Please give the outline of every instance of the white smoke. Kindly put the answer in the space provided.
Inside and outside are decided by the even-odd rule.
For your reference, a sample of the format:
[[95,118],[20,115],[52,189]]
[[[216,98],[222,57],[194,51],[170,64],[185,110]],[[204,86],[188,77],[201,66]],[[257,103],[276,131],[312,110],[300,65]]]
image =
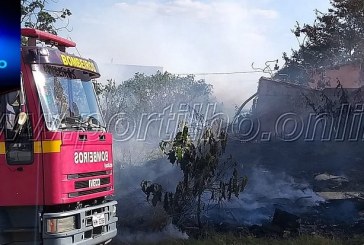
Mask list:
[[229,202],[224,203],[222,207],[210,210],[206,215],[206,219],[211,219],[216,222],[223,222],[238,225],[248,225],[261,224],[271,219],[276,208],[280,208],[293,213],[298,214],[303,213],[309,209],[325,201],[320,197],[310,188],[308,184],[296,182],[293,178],[282,172],[278,173],[274,173],[260,167],[254,167],[247,173],[248,181],[246,189],[240,194],[239,198],[234,198]]

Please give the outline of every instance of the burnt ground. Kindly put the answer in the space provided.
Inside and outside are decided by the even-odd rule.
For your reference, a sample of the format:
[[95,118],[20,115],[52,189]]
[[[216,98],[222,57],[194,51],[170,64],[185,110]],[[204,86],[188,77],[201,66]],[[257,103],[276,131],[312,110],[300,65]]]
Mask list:
[[[205,229],[206,233],[199,231],[193,223],[187,224],[184,230],[190,237],[199,237],[204,234],[219,233],[226,234],[230,233],[240,236],[279,238],[295,237],[303,235],[321,235],[327,237],[337,237],[345,239],[364,235],[364,157],[363,146],[356,142],[352,143],[325,144],[312,142],[308,144],[300,142],[292,143],[283,142],[279,143],[244,143],[237,140],[229,142],[226,151],[226,155],[231,154],[242,166],[241,173],[248,176],[248,189],[242,193],[242,203],[255,201],[245,211],[240,206],[234,207],[241,216],[248,215],[264,215],[264,220],[248,225],[242,217],[236,217],[232,219],[221,218],[214,215]],[[160,232],[169,220],[163,210],[151,208],[146,202],[139,188],[140,181],[144,179],[157,180],[168,186],[171,179],[178,179],[179,175],[175,170],[164,167],[166,163],[158,160],[142,166],[122,170],[120,174],[121,181],[119,190],[129,188],[127,195],[120,193],[120,207],[118,211],[120,219],[119,230],[127,229],[130,233],[137,232]],[[281,181],[281,172],[293,179],[292,185],[298,185],[287,190],[295,194],[304,184],[304,188],[313,191],[309,194],[324,193],[331,193],[330,199],[324,200],[318,205],[305,207],[306,196],[292,196],[280,185],[274,185]],[[273,189],[263,190],[260,196],[251,196],[251,199],[244,200],[244,197],[261,188],[248,190],[258,182],[250,179],[251,171],[258,168],[271,173],[273,177],[264,185],[269,185]],[[274,199],[265,198],[275,187],[282,196]],[[254,209],[250,209],[255,205],[259,205]],[[268,187],[262,185],[262,189]],[[287,185],[292,183],[287,181]]]

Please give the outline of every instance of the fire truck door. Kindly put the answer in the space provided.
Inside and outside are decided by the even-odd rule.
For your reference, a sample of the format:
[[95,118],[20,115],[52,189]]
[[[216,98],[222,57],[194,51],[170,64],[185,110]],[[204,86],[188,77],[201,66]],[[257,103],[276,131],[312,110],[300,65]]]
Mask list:
[[0,206],[8,206],[37,205],[41,203],[42,197],[42,182],[43,176],[41,166],[41,158],[40,154],[35,154],[35,146],[37,146],[34,136],[31,120],[26,120],[25,124],[21,126],[18,123],[20,108],[20,103],[19,98],[20,90],[16,90],[0,95],[1,110],[1,114],[0,153]]

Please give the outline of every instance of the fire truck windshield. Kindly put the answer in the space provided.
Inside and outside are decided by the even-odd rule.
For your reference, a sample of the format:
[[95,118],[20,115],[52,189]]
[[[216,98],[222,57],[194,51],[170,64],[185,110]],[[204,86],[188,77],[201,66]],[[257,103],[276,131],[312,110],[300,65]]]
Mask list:
[[46,124],[49,130],[104,130],[105,124],[100,112],[92,82],[90,80],[87,74],[79,70],[64,67],[60,67],[45,65],[32,65],[33,75],[37,88]]

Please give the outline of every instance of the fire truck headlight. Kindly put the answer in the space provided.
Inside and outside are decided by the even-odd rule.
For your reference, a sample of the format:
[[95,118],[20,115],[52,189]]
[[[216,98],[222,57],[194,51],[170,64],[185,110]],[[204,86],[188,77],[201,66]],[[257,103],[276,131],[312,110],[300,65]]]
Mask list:
[[55,218],[51,219],[47,219],[47,232],[50,233],[60,233],[70,231],[74,229],[76,229],[76,221],[75,216],[68,216],[70,217]]
[[115,217],[116,215],[116,205],[115,205],[111,207],[111,217]]

